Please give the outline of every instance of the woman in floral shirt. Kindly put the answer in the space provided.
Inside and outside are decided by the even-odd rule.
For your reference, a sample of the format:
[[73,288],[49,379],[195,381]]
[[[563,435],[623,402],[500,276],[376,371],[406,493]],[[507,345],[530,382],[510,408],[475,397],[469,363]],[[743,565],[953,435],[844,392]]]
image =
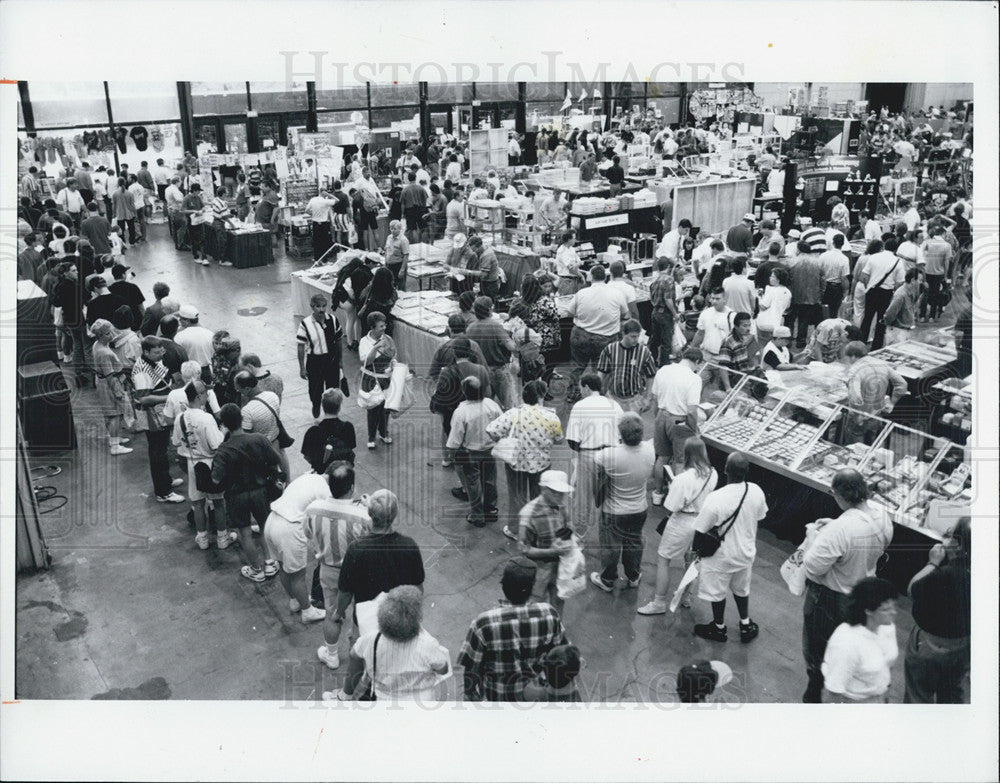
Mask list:
[[513,463],[505,463],[509,502],[509,521],[514,525],[505,527],[504,532],[508,537],[517,538],[516,522],[519,512],[527,502],[540,494],[539,481],[541,473],[550,468],[552,446],[563,437],[561,424],[556,412],[541,406],[548,389],[544,381],[536,380],[525,384],[522,392],[523,404],[506,412],[487,426],[487,433],[496,440],[510,436],[518,441]]
[[539,333],[541,337],[541,352],[546,355],[547,362],[551,367],[553,363],[549,355],[559,349],[561,345],[561,337],[559,317],[554,296],[550,293],[546,293],[540,281],[532,274],[528,274],[523,278],[521,286],[521,297],[529,309],[525,320],[528,327]]

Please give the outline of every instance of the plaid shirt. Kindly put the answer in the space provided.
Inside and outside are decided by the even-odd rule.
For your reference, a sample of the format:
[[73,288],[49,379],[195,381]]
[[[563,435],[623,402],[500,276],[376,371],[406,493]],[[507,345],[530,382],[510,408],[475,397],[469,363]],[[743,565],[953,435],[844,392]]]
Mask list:
[[465,669],[466,692],[469,696],[484,698],[489,701],[515,701],[518,683],[536,676],[536,664],[548,650],[567,641],[560,619],[554,608],[547,603],[516,605],[502,599],[498,607],[483,612],[472,622],[456,662]]
[[753,341],[752,336],[748,335],[742,339],[733,332],[724,340],[719,353],[719,362],[737,371],[747,371],[750,367],[749,347]]
[[644,345],[637,345],[632,348],[627,348],[619,341],[608,345],[603,350],[598,361],[597,370],[602,373],[611,373],[612,377],[609,392],[620,399],[628,399],[644,391],[648,380],[654,377],[657,371],[657,366],[649,350]]
[[675,282],[671,274],[664,272],[656,277],[650,284],[649,289],[650,300],[653,311],[668,309],[668,302],[674,302],[676,293]]

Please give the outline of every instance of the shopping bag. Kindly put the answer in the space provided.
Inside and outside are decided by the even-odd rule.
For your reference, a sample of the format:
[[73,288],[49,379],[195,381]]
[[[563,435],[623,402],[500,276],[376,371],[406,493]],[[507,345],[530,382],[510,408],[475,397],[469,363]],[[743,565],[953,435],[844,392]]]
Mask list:
[[359,388],[357,400],[358,406],[364,409],[370,409],[375,408],[385,402],[385,393],[377,383],[372,390],[366,391]]
[[389,385],[385,392],[385,407],[395,417],[399,416],[410,408],[414,404],[415,398],[412,388],[411,374],[407,365],[403,363],[396,363],[392,370]]
[[379,607],[386,596],[386,592],[382,592],[373,599],[365,602],[356,603],[355,610],[357,621],[359,638],[371,633],[375,633],[379,630],[377,617]]
[[686,571],[673,596],[669,605],[670,612],[675,612],[680,604],[685,591],[688,586],[695,581],[699,573],[699,565],[700,561],[696,559],[691,564]]
[[572,597],[586,590],[585,560],[579,538],[573,535],[570,547],[560,555],[557,576],[557,594],[559,598],[564,599]]
[[803,563],[804,555],[815,539],[820,527],[816,522],[806,524],[806,535],[803,542],[782,564],[779,570],[791,593],[796,596],[802,595],[805,590],[806,575]]
[[513,467],[516,461],[518,446],[518,441],[516,437],[510,436],[506,436],[497,441],[492,450],[493,457],[499,459],[508,465]]
[[679,322],[674,324],[674,331],[671,346],[671,353],[677,355],[687,346],[687,340],[685,336],[684,331],[680,323]]

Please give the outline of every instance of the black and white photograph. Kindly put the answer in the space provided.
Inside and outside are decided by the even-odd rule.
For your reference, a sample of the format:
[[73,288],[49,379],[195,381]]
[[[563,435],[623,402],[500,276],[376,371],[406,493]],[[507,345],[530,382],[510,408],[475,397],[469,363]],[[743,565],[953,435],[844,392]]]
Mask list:
[[997,7],[989,3],[382,3],[11,3],[0,4],[0,340],[2,777],[22,779],[674,780],[995,780],[997,721]]

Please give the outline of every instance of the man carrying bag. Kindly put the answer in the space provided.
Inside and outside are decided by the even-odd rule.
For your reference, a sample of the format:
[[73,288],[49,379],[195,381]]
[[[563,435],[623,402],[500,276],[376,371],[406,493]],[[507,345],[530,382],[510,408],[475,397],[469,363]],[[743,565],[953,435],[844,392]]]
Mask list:
[[757,637],[760,628],[749,617],[749,596],[752,568],[756,553],[756,536],[758,523],[769,511],[761,487],[747,481],[749,465],[744,454],[733,452],[727,459],[725,469],[727,484],[709,494],[695,523],[694,551],[700,558],[699,598],[711,602],[714,622],[694,625],[694,635],[712,641],[727,642],[727,629],[724,620],[727,592],[732,591],[740,618],[740,641],[747,644]]

